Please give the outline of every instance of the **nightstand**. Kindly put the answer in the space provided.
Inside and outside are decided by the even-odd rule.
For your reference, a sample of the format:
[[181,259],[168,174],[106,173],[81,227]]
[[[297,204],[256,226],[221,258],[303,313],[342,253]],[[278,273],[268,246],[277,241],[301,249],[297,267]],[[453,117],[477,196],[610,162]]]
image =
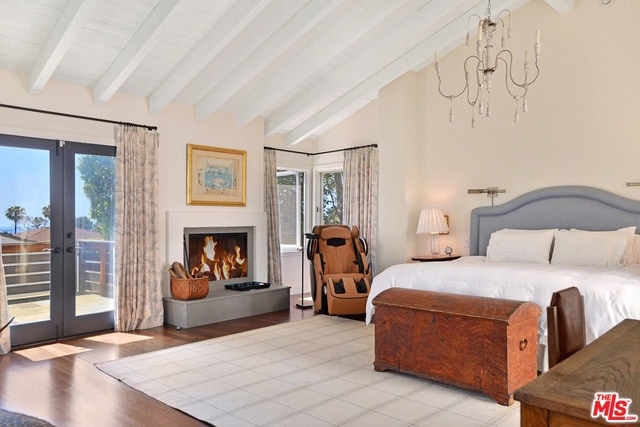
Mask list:
[[433,262],[450,261],[455,260],[460,258],[460,255],[453,255],[440,254],[436,255],[423,255],[415,256],[411,258],[412,261],[425,262]]

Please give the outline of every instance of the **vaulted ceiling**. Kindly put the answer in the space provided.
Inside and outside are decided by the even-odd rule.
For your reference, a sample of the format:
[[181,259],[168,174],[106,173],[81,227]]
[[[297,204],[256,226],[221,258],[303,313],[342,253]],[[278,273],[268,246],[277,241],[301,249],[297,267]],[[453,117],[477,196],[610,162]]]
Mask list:
[[[95,105],[107,104],[116,91],[146,97],[149,113],[160,113],[171,101],[192,106],[195,119],[201,120],[218,111],[233,112],[240,127],[261,116],[265,118],[265,135],[282,133],[288,145],[319,135],[376,98],[380,88],[410,70],[418,70],[432,62],[435,50],[445,53],[462,44],[468,29],[468,17],[472,14],[485,15],[487,0],[0,0],[0,67],[25,74],[28,92],[40,93],[52,78],[90,87]],[[492,10],[517,9],[529,0],[492,0]],[[558,12],[570,11],[574,0],[544,0]]]

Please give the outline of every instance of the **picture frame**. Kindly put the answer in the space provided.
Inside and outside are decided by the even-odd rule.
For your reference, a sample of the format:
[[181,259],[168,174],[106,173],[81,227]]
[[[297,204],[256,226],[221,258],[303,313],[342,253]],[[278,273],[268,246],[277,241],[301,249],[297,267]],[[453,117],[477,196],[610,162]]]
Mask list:
[[187,144],[187,205],[213,205],[246,206],[246,151],[191,144]]

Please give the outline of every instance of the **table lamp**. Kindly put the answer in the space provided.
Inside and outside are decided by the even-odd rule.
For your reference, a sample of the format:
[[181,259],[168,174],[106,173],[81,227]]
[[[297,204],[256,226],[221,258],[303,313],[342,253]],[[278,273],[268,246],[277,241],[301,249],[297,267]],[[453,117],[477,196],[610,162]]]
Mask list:
[[439,234],[450,232],[442,210],[439,208],[430,207],[422,209],[419,220],[417,230],[417,234],[430,234],[431,238],[431,255],[437,255],[440,253],[439,240]]

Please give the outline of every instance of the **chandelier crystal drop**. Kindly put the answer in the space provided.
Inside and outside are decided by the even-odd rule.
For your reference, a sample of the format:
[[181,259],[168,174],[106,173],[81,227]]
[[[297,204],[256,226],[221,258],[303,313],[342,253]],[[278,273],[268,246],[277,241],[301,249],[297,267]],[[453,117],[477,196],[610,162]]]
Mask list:
[[[488,0],[485,19],[475,14],[468,18],[467,23],[477,19],[477,34],[475,54],[467,57],[464,62],[465,85],[460,92],[447,94],[443,92],[439,58],[436,50],[435,55],[435,67],[438,80],[438,91],[444,97],[449,99],[450,103],[449,121],[453,122],[454,115],[453,108],[453,101],[460,96],[466,95],[466,99],[472,110],[471,126],[476,127],[475,112],[476,107],[479,115],[491,116],[492,76],[501,64],[505,67],[505,86],[508,93],[514,100],[515,105],[514,122],[518,122],[520,117],[520,111],[524,112],[528,111],[527,94],[529,87],[537,80],[540,70],[538,64],[541,46],[540,41],[540,30],[536,30],[536,37],[534,45],[534,63],[535,73],[531,75],[531,66],[527,51],[524,52],[523,75],[522,81],[517,81],[513,74],[513,54],[506,46],[506,40],[511,38],[511,12],[505,9],[500,12],[494,22],[491,17],[491,0]],[[500,26],[501,36],[500,41],[501,49],[495,55],[493,43],[494,33]],[[466,45],[471,44],[471,36],[468,30],[466,37]]]

